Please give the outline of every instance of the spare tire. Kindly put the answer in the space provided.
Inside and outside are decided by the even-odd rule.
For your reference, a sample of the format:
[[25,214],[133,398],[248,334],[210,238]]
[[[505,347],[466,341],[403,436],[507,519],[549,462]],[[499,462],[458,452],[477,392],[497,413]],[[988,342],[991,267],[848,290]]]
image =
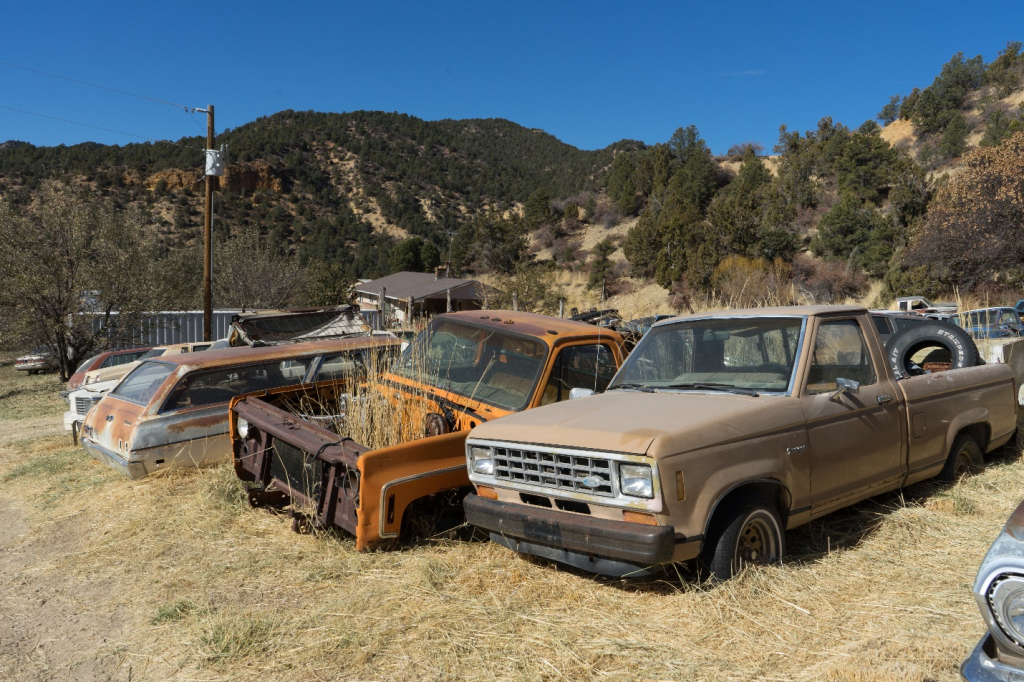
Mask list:
[[[894,373],[898,379],[925,373],[924,363],[949,363],[949,369],[958,369],[983,364],[976,346],[969,334],[959,327],[943,322],[915,324],[893,334],[885,344],[887,357]],[[913,358],[925,351],[929,351],[917,363]]]

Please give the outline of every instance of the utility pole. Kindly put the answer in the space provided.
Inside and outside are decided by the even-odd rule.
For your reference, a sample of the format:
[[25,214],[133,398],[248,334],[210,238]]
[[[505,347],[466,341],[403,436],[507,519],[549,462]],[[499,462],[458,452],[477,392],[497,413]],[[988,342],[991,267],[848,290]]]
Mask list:
[[[217,176],[210,174],[210,164],[208,159],[207,164],[205,195],[204,250],[204,269],[203,294],[204,316],[204,341],[212,341],[212,229],[213,207],[213,191]],[[206,112],[208,117],[207,138],[207,157],[214,148],[214,105],[208,105]]]

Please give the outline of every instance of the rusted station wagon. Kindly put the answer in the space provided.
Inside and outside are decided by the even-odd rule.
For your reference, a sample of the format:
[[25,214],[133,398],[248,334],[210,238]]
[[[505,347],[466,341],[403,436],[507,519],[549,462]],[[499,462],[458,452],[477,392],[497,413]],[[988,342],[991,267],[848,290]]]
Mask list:
[[380,377],[376,387],[394,407],[393,415],[409,428],[401,444],[373,450],[326,429],[318,415],[341,391],[330,383],[256,396],[241,396],[231,403],[232,434],[236,473],[242,480],[256,484],[249,492],[252,505],[288,505],[310,510],[313,525],[338,527],[356,536],[356,549],[368,549],[397,540],[413,503],[437,513],[439,502],[462,517],[458,505],[469,486],[463,445],[468,431],[479,424],[520,411],[569,399],[572,388],[603,390],[623,361],[622,338],[618,333],[589,324],[527,313],[504,311],[474,311],[441,315],[408,347],[392,369]]
[[229,401],[238,394],[309,382],[341,365],[347,356],[369,350],[380,353],[396,351],[400,343],[397,339],[380,336],[338,339],[262,348],[234,348],[150,359],[142,362],[102,399],[86,416],[82,429],[81,443],[92,455],[134,479],[171,467],[196,466],[228,458],[232,450],[228,430],[227,408]]

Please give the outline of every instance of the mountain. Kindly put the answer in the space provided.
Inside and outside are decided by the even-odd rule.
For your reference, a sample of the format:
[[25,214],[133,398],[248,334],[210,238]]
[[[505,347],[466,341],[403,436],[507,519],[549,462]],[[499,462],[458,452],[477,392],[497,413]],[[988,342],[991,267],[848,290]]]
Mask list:
[[[417,234],[443,249],[457,226],[484,209],[506,207],[522,202],[539,187],[558,198],[596,187],[618,151],[643,149],[642,142],[622,141],[597,151],[580,150],[544,132],[501,119],[427,121],[404,114],[380,112],[324,113],[288,111],[261,118],[217,136],[214,144],[229,146],[230,162],[217,199],[217,217],[237,231],[255,225],[288,252],[351,260],[352,276],[374,276],[385,273],[387,247],[397,238]],[[143,206],[167,248],[194,243],[201,223],[201,187],[204,138],[194,137],[172,142],[114,145],[88,144],[48,147],[12,142],[0,144],[0,190],[12,203],[29,203],[34,190],[44,178],[58,177],[81,184],[124,203]]]

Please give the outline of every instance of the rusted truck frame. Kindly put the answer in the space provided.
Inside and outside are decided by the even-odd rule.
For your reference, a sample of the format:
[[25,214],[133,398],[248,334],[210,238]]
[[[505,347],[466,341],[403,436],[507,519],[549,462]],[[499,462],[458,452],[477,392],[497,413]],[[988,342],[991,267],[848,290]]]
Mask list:
[[[489,332],[514,333],[545,348],[545,357],[524,406],[513,411],[451,390],[424,384],[393,371],[384,374],[378,385],[403,420],[412,427],[411,440],[393,446],[371,450],[294,413],[299,402],[321,406],[333,403],[350,387],[340,381],[237,397],[230,405],[231,435],[237,476],[251,485],[248,498],[253,506],[287,506],[306,513],[294,514],[293,528],[300,531],[307,521],[320,528],[337,527],[355,536],[358,551],[388,546],[399,540],[410,504],[451,496],[457,501],[471,489],[465,462],[465,437],[474,426],[551,400],[550,383],[564,350],[604,346],[613,371],[624,361],[620,334],[582,323],[517,312],[489,311],[447,314],[435,319],[433,330],[439,324],[454,323]],[[568,399],[568,388],[557,398]]]

